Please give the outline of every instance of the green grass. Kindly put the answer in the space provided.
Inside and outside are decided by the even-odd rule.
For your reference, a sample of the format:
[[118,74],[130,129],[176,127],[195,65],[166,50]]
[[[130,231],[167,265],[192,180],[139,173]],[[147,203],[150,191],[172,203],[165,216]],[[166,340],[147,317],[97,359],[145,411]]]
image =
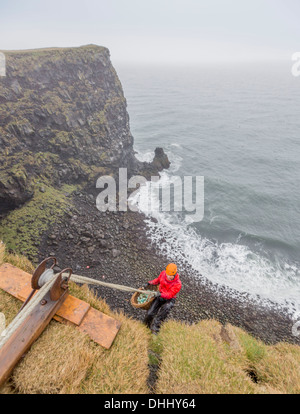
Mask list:
[[76,187],[65,185],[60,189],[56,189],[41,182],[36,182],[33,198],[20,208],[12,211],[1,221],[0,228],[0,237],[5,243],[8,249],[27,256],[33,258],[37,255],[38,249],[43,232],[50,228],[52,224],[59,223],[64,213],[70,209],[70,198],[66,197],[65,193],[72,193]]
[[154,353],[149,352],[149,365],[155,365],[155,366],[159,365],[160,361],[160,360],[157,355],[153,354]]
[[240,340],[241,344],[245,351],[247,359],[248,359],[250,363],[255,364],[261,360],[262,359],[263,359],[266,353],[266,347],[262,342],[257,340],[251,336],[245,333],[244,333],[240,335]]

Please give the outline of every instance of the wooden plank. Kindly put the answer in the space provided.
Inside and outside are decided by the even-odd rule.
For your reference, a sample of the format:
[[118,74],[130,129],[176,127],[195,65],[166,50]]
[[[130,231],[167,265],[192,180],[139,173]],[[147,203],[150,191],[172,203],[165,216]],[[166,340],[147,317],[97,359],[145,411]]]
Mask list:
[[53,319],[55,319],[60,317],[76,325],[80,325],[86,314],[90,308],[90,306],[88,303],[70,295],[69,295],[61,306],[57,311]]
[[[61,306],[57,311],[54,319],[61,322],[63,318],[64,319],[76,325],[80,325],[85,315],[90,308],[89,304],[73,296],[69,295]],[[24,302],[32,290],[31,286],[25,285],[17,294],[18,299],[22,300]]]
[[4,290],[14,296],[18,298],[18,295],[21,290],[26,287],[30,290],[31,282],[31,275],[12,265],[5,263],[0,266],[0,288]]
[[[120,328],[121,323],[113,318],[106,315],[101,312],[91,308],[89,304],[69,294],[63,303],[56,313],[53,318],[62,323],[70,322],[77,325],[78,329],[86,333],[97,343],[107,349],[109,349],[115,338]],[[31,275],[12,265],[6,263],[0,266],[0,289],[4,290],[20,300],[24,302],[31,291]]]
[[[27,284],[23,286],[24,287],[20,289],[17,294],[17,298],[24,302],[27,298],[31,292],[32,291],[31,284],[32,283],[27,283]],[[0,283],[1,285],[1,281]]]
[[[104,348],[109,349],[111,346],[120,328],[121,323],[113,318],[106,315],[100,312],[93,308],[90,308],[83,320],[80,326],[78,326],[78,329],[88,334],[93,340],[99,344],[101,344]],[[101,326],[101,329],[98,328]]]

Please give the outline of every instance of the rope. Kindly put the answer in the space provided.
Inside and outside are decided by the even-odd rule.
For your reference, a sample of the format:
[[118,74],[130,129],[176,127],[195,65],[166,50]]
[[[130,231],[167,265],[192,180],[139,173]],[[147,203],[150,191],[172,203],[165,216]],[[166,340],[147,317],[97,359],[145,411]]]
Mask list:
[[[149,295],[156,296],[157,292],[150,291],[142,289],[137,289],[129,287],[123,285],[108,283],[100,281],[90,278],[83,276],[72,274],[70,280],[76,282],[74,283],[87,284],[91,284],[96,285],[103,286],[128,292],[136,292],[143,293]],[[62,276],[66,276],[67,278],[68,274],[67,273],[63,273]]]
[[26,305],[22,310],[13,320],[4,331],[0,334],[0,350],[3,346],[11,336],[30,314],[33,309],[51,288],[57,278],[53,277],[44,284],[37,292],[33,297]]

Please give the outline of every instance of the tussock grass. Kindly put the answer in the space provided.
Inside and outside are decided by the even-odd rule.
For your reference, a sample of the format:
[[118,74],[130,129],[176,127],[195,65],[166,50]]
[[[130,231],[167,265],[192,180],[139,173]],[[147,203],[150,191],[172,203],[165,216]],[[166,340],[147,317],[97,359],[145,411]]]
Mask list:
[[271,347],[267,347],[267,351],[264,357],[260,359],[260,361],[255,364],[255,368],[257,376],[261,382],[262,385],[267,384],[270,389],[277,393],[292,394],[300,394],[300,347],[285,343],[281,343]]
[[221,339],[220,334],[220,324],[215,321],[205,321],[192,325],[188,325],[173,321],[169,321],[163,325],[162,329],[157,338],[162,349],[161,360],[162,360],[156,388],[156,393],[160,394],[169,393],[175,394],[230,393],[255,393],[255,387],[250,378],[243,372],[244,364],[244,360],[242,357],[239,362],[236,354],[240,352],[234,349],[231,354],[229,348],[230,346]]
[[[164,323],[158,336],[150,336],[150,331],[142,324],[110,309],[104,300],[99,300],[86,285],[80,287],[74,283],[70,283],[70,294],[88,302],[93,307],[119,320],[123,324],[110,350],[106,350],[93,342],[89,337],[72,326],[61,324],[53,320],[15,369],[10,379],[2,388],[0,393],[42,393],[46,394],[77,393],[103,393],[108,394],[147,393],[151,392],[147,385],[149,370],[148,364],[157,367],[157,380],[154,391],[158,394],[206,394],[251,394],[300,393],[300,346],[285,343],[269,346],[239,328],[229,325],[223,326],[215,320],[205,320],[193,325],[189,325],[171,320]],[[8,324],[13,319],[22,303],[0,289],[0,312],[4,313]],[[5,260],[31,273],[33,269],[29,261],[17,255],[6,254],[4,244],[0,243],[0,266]]]
[[238,328],[228,325],[224,328],[218,321],[208,320],[191,325],[170,321],[164,324],[160,333],[156,339],[156,349],[161,351],[161,364],[156,387],[156,393],[197,394],[207,393],[211,394],[224,393],[236,394],[291,393],[300,393],[300,346],[282,343],[272,346],[267,345]]

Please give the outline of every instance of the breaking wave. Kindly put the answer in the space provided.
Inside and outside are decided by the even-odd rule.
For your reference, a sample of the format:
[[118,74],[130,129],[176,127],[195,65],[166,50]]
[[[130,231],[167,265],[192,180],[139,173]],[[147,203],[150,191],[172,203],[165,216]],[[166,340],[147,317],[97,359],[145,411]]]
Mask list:
[[[172,261],[176,262],[180,266],[189,266],[193,271],[193,276],[203,282],[208,281],[214,284],[216,289],[223,287],[222,291],[227,288],[231,295],[236,295],[241,298],[245,295],[267,306],[279,306],[290,314],[300,310],[300,272],[296,265],[275,257],[269,258],[261,252],[255,251],[248,246],[240,243],[240,236],[232,243],[219,242],[203,236],[196,227],[187,223],[183,212],[168,212],[149,209],[149,193],[153,206],[157,200],[152,200],[157,196],[157,192],[151,190],[151,186],[168,186],[172,177],[180,168],[182,160],[178,155],[173,154],[171,146],[168,153],[169,157],[172,161],[170,170],[162,173],[158,183],[147,183],[131,201],[147,216],[146,222],[149,236],[155,246]],[[139,158],[148,161],[151,153],[150,152]]]

